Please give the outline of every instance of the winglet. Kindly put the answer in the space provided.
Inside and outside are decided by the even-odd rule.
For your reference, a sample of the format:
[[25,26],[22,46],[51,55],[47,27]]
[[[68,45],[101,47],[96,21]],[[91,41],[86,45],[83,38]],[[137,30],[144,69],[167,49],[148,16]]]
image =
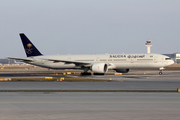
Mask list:
[[34,56],[38,56],[42,55],[39,51],[33,44],[32,42],[31,44],[31,42],[26,36],[24,33],[20,33],[20,35],[25,51],[25,52],[28,58],[29,57]]

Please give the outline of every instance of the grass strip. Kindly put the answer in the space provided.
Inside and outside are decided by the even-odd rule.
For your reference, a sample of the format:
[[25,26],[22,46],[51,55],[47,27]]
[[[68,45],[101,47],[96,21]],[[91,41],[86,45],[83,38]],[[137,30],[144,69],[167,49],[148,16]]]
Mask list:
[[[61,78],[54,78],[50,79],[40,78],[11,78],[11,81],[38,81],[36,82],[42,81],[40,82],[47,81],[53,81],[56,82],[54,81],[58,82],[61,81]],[[95,79],[81,78],[64,78],[63,82],[64,81],[73,82],[77,82],[90,81],[99,82],[106,81],[110,81],[108,80],[99,80]]]

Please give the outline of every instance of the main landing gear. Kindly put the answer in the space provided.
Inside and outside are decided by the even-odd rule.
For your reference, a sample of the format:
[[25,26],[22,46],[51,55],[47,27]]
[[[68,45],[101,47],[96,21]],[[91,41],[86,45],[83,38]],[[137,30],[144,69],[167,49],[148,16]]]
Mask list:
[[83,76],[85,76],[88,75],[86,76],[91,75],[91,72],[87,72],[91,69],[89,68],[85,68],[83,67],[81,68],[85,71],[83,73],[82,71],[80,75]]
[[104,73],[94,73],[94,75],[104,75]]
[[[81,76],[92,75],[92,74],[89,72],[84,72],[80,74]],[[100,75],[104,75],[104,73],[94,73],[93,75]]]
[[84,72],[80,74],[81,76],[90,75],[92,74],[88,72]]

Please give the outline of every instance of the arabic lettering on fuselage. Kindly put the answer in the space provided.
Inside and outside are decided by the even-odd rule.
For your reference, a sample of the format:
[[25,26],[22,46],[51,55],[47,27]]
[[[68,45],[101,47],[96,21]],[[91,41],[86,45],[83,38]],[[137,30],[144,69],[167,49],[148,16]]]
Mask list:
[[110,55],[109,58],[144,58],[146,56],[144,55]]

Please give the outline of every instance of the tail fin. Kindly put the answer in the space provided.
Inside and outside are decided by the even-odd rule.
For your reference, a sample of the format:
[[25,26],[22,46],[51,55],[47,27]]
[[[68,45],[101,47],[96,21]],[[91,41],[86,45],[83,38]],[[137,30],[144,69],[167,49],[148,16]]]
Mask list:
[[42,55],[39,51],[33,44],[32,42],[31,44],[31,42],[26,36],[24,33],[20,33],[20,36],[25,50],[27,57],[35,56],[39,56]]

